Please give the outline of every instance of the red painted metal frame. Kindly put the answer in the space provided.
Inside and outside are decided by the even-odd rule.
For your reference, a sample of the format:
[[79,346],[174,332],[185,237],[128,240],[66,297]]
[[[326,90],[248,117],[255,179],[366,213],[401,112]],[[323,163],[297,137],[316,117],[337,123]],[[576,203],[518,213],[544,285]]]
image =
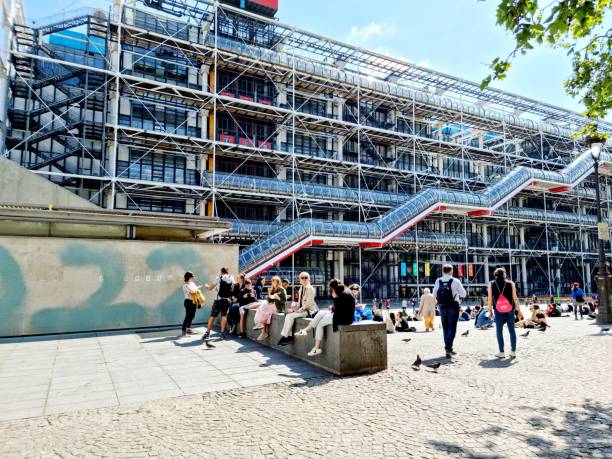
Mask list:
[[573,188],[570,186],[559,186],[561,187],[557,187],[549,189],[549,192],[554,193],[561,193],[571,191]]
[[468,212],[468,216],[473,217],[482,216],[486,216],[491,215],[492,212],[489,210],[473,210],[475,211],[470,211]]

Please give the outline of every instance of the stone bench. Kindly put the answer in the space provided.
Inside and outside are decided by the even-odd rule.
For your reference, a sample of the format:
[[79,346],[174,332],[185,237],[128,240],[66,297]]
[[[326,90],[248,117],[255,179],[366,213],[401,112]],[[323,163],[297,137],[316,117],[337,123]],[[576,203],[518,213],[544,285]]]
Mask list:
[[[332,325],[325,326],[323,340],[321,346],[324,353],[313,357],[308,357],[307,353],[314,347],[314,331],[306,337],[296,337],[294,343],[284,346],[277,345],[284,322],[284,314],[275,314],[271,321],[269,338],[258,343],[278,350],[330,372],[336,375],[343,376],[378,372],[387,368],[387,339],[385,325],[379,322],[365,321],[338,327],[338,332],[333,332]],[[253,330],[255,310],[247,310],[247,328],[246,332],[249,339],[255,340],[262,330]],[[306,327],[312,319],[300,318],[295,321],[294,332]]]

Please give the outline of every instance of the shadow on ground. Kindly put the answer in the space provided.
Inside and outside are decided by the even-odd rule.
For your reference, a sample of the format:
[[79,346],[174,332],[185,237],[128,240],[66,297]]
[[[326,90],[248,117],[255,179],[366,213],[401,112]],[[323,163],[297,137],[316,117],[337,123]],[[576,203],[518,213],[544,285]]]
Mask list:
[[[527,414],[527,422],[530,427],[527,431],[523,430],[512,430],[496,426],[486,428],[477,434],[484,439],[488,438],[503,437],[505,442],[523,444],[527,447],[534,447],[538,449],[538,455],[545,457],[610,457],[612,450],[612,438],[609,433],[612,428],[612,407],[593,400],[586,399],[580,404],[576,404],[565,407],[537,407],[525,405],[520,405],[514,408],[523,414]],[[479,449],[486,448],[492,450],[490,454],[479,453],[450,442],[435,441],[431,442],[435,449],[444,454],[463,455],[470,457],[486,459],[499,457],[499,453],[494,450],[496,444],[485,440],[485,444],[479,445]]]

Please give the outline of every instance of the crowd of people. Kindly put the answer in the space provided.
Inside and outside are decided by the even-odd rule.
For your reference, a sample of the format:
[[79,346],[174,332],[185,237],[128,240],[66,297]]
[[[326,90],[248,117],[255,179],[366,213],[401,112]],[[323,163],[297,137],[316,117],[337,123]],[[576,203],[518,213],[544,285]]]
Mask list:
[[[192,325],[197,309],[205,302],[201,290],[217,291],[203,338],[207,342],[216,320],[221,315],[220,337],[227,340],[228,333],[238,337],[246,337],[246,310],[254,310],[254,329],[261,330],[256,339],[261,342],[270,339],[270,324],[274,314],[283,314],[285,320],[276,345],[285,346],[314,332],[314,345],[308,355],[312,357],[321,354],[325,327],[332,324],[332,332],[337,332],[339,325],[346,325],[363,320],[371,320],[385,323],[388,333],[416,331],[415,322],[423,320],[424,332],[434,332],[436,315],[440,318],[446,358],[455,357],[454,343],[458,322],[473,320],[475,328],[483,330],[495,327],[498,347],[497,358],[505,358],[504,328],[508,329],[510,340],[510,358],[515,358],[517,343],[515,328],[530,328],[544,331],[549,327],[547,317],[561,317],[565,311],[552,297],[545,311],[541,309],[535,294],[527,304],[531,313],[525,318],[521,309],[516,285],[508,279],[504,267],[494,270],[494,279],[488,284],[486,297],[482,298],[480,306],[462,308],[467,293],[460,280],[453,276],[453,266],[448,264],[442,267],[442,276],[436,280],[433,289],[423,288],[417,311],[414,304],[412,316],[407,309],[407,302],[403,302],[401,310],[392,312],[389,301],[373,301],[371,305],[360,303],[360,285],[345,286],[340,280],[332,279],[328,285],[333,302],[330,308],[319,308],[316,301],[316,292],[306,271],[299,274],[299,289],[291,289],[289,280],[273,276],[268,288],[264,277],[258,277],[254,283],[242,273],[235,279],[224,266],[211,284],[197,285],[193,272],[185,272],[183,285],[185,316],[182,326],[182,336],[195,334]],[[566,309],[574,314],[574,318],[594,317],[596,305],[587,301],[584,290],[575,282],[571,292],[573,303]],[[306,327],[296,331],[295,324],[298,318],[311,318]]]
[[[192,272],[185,273],[183,286],[185,315],[182,328],[183,336],[195,334],[191,326],[197,310],[204,300],[200,290],[217,291],[202,340],[208,341],[215,322],[221,315],[220,334],[222,339],[228,339],[228,333],[238,337],[246,337],[246,310],[254,310],[254,329],[261,331],[256,340],[263,341],[270,338],[270,326],[272,318],[275,314],[284,314],[284,323],[277,344],[283,346],[292,343],[296,337],[308,336],[309,332],[314,331],[315,343],[308,355],[315,356],[323,353],[322,344],[325,326],[332,325],[332,331],[337,332],[339,325],[349,325],[354,322],[356,311],[356,296],[353,289],[346,286],[339,280],[333,279],[328,283],[333,303],[330,308],[319,308],[315,300],[316,292],[310,281],[310,276],[306,271],[299,275],[300,286],[293,297],[294,301],[289,301],[289,281],[276,276],[271,277],[270,287],[265,288],[265,279],[261,276],[254,283],[242,273],[235,279],[224,266],[214,281],[210,284],[196,285],[195,276]],[[307,326],[299,331],[294,332],[295,322],[297,318],[311,318]]]

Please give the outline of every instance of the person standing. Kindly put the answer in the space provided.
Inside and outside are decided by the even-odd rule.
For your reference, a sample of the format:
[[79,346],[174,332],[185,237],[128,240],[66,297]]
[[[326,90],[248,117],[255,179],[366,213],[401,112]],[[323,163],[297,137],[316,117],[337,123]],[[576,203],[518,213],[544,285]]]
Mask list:
[[497,268],[494,272],[494,280],[491,281],[488,288],[487,306],[491,317],[494,317],[499,351],[496,357],[505,359],[503,331],[504,324],[507,324],[509,330],[511,345],[511,351],[510,356],[512,359],[516,358],[515,309],[519,309],[519,301],[515,284],[511,281],[506,279],[506,272],[504,268]]
[[236,336],[238,335],[239,325],[241,316],[239,311],[240,305],[238,300],[240,293],[243,288],[245,284],[246,275],[242,273],[237,276],[237,282],[233,284],[231,298],[231,305],[228,312],[227,317],[227,321],[230,328],[229,331],[230,334]]
[[182,336],[197,334],[191,328],[193,320],[195,316],[197,307],[192,298],[192,294],[196,293],[202,286],[197,286],[194,281],[196,276],[191,272],[186,272],[184,275],[184,282],[183,287],[184,299],[185,317],[182,326]]
[[281,332],[281,336],[277,344],[280,346],[289,344],[294,341],[293,334],[293,327],[296,319],[302,317],[312,317],[318,310],[315,300],[315,290],[310,281],[310,275],[306,272],[301,272],[299,278],[300,285],[297,304],[293,306],[294,311],[286,314],[282,331]]
[[459,279],[453,277],[453,267],[447,263],[442,269],[443,275],[436,280],[433,293],[440,308],[440,314],[445,345],[446,357],[451,358],[456,354],[453,349],[453,345],[456,332],[461,300],[466,296],[466,292]]
[[571,292],[571,296],[574,302],[574,312],[575,320],[578,320],[578,313],[579,311],[581,321],[583,318],[583,309],[585,300],[584,295],[585,295],[583,290],[577,282],[573,284]]
[[417,312],[418,316],[423,318],[424,322],[425,332],[434,331],[434,324],[435,312],[436,300],[429,288],[423,288],[423,295],[421,296],[419,308]]
[[233,289],[234,279],[229,273],[228,267],[222,267],[214,283],[205,285],[205,288],[210,291],[217,289],[217,297],[213,304],[206,331],[201,340],[207,341],[210,337],[210,333],[219,314],[221,314],[221,336],[223,340],[227,338],[225,331],[227,324],[227,314],[231,304],[231,298]]

